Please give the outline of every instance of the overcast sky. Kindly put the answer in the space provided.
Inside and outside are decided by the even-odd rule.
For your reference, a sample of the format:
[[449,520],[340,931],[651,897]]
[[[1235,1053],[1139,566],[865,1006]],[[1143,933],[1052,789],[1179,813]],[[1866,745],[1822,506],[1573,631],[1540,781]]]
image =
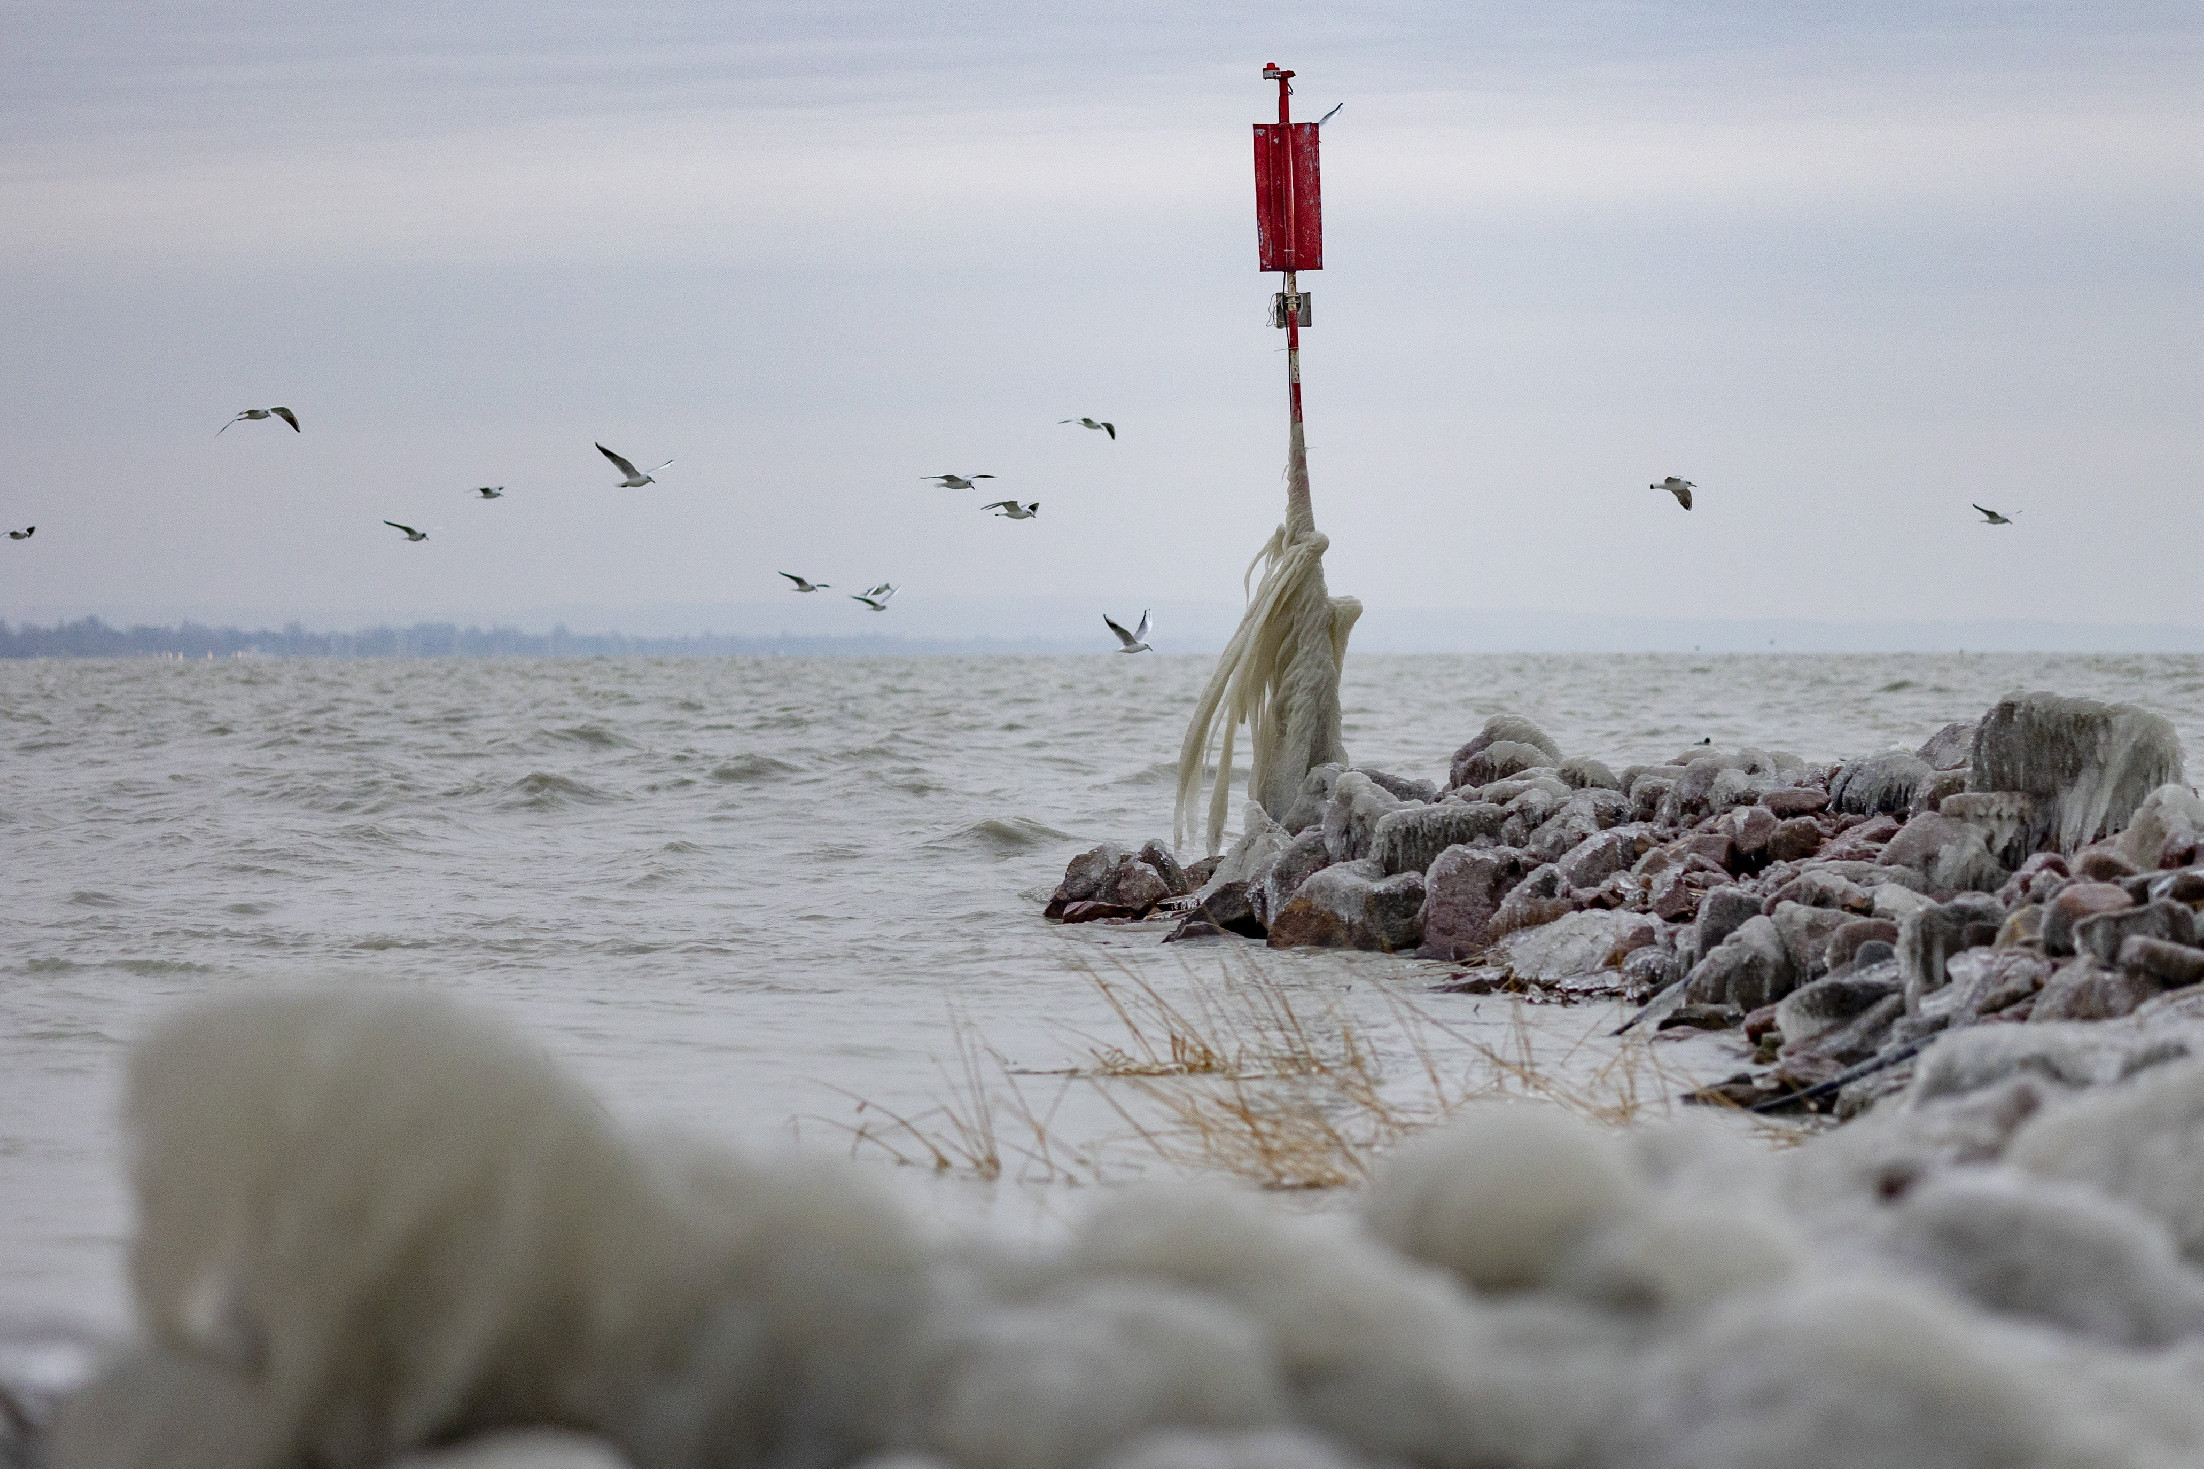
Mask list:
[[[1668,617],[1987,618],[2198,623],[2192,566],[2203,537],[2204,13],[2193,4],[1155,4],[501,3],[1,3],[0,428],[10,463],[0,518],[38,536],[0,544],[0,617],[53,608],[489,614],[537,606],[788,601],[774,573],[903,585],[906,604],[987,596],[1083,598],[1111,607],[1226,599],[1282,510],[1283,364],[1255,257],[1248,123],[1273,114],[1264,61],[1296,68],[1302,117],[1347,104],[1323,133],[1326,251],[1305,351],[1312,471],[1332,586],[1380,608],[1499,608]],[[800,631],[884,630],[855,604],[822,596],[798,608]],[[677,460],[656,487],[616,490],[592,439],[646,462]],[[305,423],[215,430],[238,409],[282,402]],[[998,494],[1042,501],[1038,520],[1012,524],[977,508]],[[922,485],[941,470],[994,472],[983,496]],[[1699,483],[1691,514],[1645,485],[1671,472]],[[1083,413],[1117,421],[1118,441],[1056,422]],[[2009,529],[1978,525],[1972,501],[2016,516]],[[383,518],[431,531],[410,545]]]

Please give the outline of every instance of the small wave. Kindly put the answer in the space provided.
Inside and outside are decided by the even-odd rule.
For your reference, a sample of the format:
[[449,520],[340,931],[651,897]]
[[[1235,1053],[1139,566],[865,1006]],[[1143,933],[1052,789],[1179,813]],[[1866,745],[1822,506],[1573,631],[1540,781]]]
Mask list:
[[1113,779],[1110,784],[1114,786],[1134,786],[1153,787],[1174,785],[1177,779],[1179,768],[1176,760],[1154,761],[1137,770]]
[[24,966],[28,973],[54,973],[72,970],[78,967],[75,961],[65,958],[54,957],[29,959]]
[[275,911],[279,904],[272,902],[245,901],[226,905],[224,911],[234,914],[246,916],[259,916]]
[[81,890],[71,893],[67,901],[68,905],[96,908],[118,908],[126,906],[126,900],[105,892],[94,890]]
[[507,806],[526,809],[557,809],[576,804],[599,802],[609,799],[606,793],[578,780],[546,772],[533,772],[515,781],[507,788],[509,795]]
[[1900,679],[1879,687],[1875,692],[1880,693],[1892,693],[1908,690],[1917,686],[1914,680],[1906,679]]
[[1025,817],[984,819],[924,843],[925,847],[937,849],[950,848],[984,852],[1000,858],[1007,857],[1041,846],[1073,840],[1071,835]]
[[715,781],[737,783],[754,783],[784,778],[801,772],[801,767],[770,756],[752,753],[746,753],[732,757],[716,766],[710,772],[710,777]]
[[616,732],[595,724],[585,724],[567,728],[553,728],[545,732],[556,738],[596,748],[634,748],[634,743]]
[[181,961],[153,959],[111,960],[105,967],[113,968],[140,975],[157,975],[213,972],[214,965]]

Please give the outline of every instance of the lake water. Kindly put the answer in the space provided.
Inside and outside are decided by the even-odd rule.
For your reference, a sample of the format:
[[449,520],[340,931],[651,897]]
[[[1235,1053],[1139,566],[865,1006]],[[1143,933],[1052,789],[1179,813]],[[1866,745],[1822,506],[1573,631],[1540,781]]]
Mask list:
[[[305,980],[428,985],[503,1011],[579,1070],[620,1115],[759,1145],[848,1152],[856,1097],[908,1116],[942,1099],[957,1046],[952,1014],[1015,1070],[1051,1072],[1118,1028],[1091,975],[1141,975],[1164,989],[1227,963],[1218,945],[1158,947],[1160,928],[1055,928],[1038,914],[1067,857],[1093,842],[1168,835],[1178,739],[1211,660],[1140,655],[1044,658],[37,662],[0,665],[0,855],[9,877],[0,946],[0,1319],[60,1316],[108,1330],[126,1318],[119,1266],[129,1223],[113,1114],[122,1048],[163,1008],[224,986]],[[1922,739],[2018,686],[2134,702],[2170,717],[2192,749],[2204,731],[2204,658],[2161,656],[1540,656],[1353,658],[1344,692],[1348,746],[1358,763],[1431,777],[1491,713],[1513,709],[1609,764],[1665,759],[1702,738],[1831,758]],[[1379,1007],[1405,994],[1465,1027],[1514,1025],[1516,1001],[1421,996],[1441,968],[1381,956],[1274,952],[1236,944],[1230,953],[1315,1004]],[[894,1170],[941,1219],[1031,1229],[1056,1214],[1068,1189],[1023,1158],[1002,1184],[940,1186],[921,1170]],[[1042,1075],[1027,1082],[1067,1152],[1091,1159],[1124,1122],[1100,1097]],[[1605,1028],[1589,1009],[1531,1017],[1555,1044]],[[1682,1067],[1716,1068],[1729,1058],[1711,1038]]]

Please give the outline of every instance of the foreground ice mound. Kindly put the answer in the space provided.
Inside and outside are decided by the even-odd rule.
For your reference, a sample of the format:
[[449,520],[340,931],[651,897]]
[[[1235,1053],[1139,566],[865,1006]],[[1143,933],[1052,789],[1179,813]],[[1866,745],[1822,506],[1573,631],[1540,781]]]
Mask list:
[[139,1218],[131,1275],[144,1338],[66,1405],[41,1448],[62,1469],[363,1467],[627,1463],[639,1469],[1689,1469],[2147,1466],[2197,1463],[2204,1433],[2204,1063],[2165,1049],[2150,1064],[2040,1066],[2001,1051],[1839,1132],[1778,1153],[1710,1124],[1605,1132],[1548,1106],[1479,1104],[1397,1153],[1358,1212],[1302,1218],[1246,1191],[1191,1185],[1112,1192],[1059,1247],[1027,1254],[977,1240],[928,1244],[850,1170],[799,1160],[763,1165],[626,1136],[536,1049],[482,1018],[422,995],[308,992],[233,999],[185,1012],[136,1050],[127,1089]]

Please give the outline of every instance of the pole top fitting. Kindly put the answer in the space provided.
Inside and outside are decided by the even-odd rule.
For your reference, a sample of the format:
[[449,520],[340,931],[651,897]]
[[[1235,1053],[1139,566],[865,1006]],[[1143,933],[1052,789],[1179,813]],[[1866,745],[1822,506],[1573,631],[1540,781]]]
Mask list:
[[1262,74],[1264,79],[1286,80],[1297,74],[1290,70],[1282,70],[1274,63],[1266,63]]

